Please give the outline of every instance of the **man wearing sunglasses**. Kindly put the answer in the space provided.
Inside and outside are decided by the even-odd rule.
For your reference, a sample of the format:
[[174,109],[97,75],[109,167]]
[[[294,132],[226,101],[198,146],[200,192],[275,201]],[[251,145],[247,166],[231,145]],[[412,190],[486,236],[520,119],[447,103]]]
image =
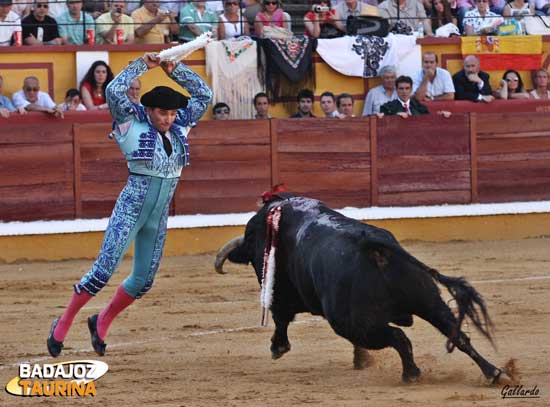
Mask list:
[[30,14],[22,20],[23,40],[25,45],[63,45],[64,41],[59,35],[58,26],[56,20],[48,15],[49,5],[47,0],[35,0],[32,13]]
[[229,120],[230,118],[230,110],[229,106],[225,103],[223,102],[219,102],[214,105],[213,110],[213,119],[216,120]]
[[12,97],[13,103],[17,109],[23,108],[27,111],[33,111],[44,112],[53,115],[53,116],[63,118],[63,113],[62,109],[58,107],[52,99],[47,93],[40,91],[40,86],[38,78],[30,76],[24,79],[23,88],[22,90],[14,93]]

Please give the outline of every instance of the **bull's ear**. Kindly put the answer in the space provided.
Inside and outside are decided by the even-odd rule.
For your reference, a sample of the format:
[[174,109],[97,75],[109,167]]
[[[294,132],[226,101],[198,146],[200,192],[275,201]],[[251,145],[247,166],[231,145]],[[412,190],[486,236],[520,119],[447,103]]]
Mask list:
[[251,260],[250,256],[244,244],[242,244],[236,248],[231,251],[228,256],[228,260],[234,263],[243,264],[248,264],[252,261]]

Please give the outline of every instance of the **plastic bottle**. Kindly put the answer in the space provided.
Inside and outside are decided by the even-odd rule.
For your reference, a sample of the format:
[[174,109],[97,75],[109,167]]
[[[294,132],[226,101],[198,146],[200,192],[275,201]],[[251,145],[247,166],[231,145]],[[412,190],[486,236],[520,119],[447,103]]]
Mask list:
[[423,38],[424,36],[424,27],[423,22],[420,22],[418,26],[417,34],[418,32],[417,38]]

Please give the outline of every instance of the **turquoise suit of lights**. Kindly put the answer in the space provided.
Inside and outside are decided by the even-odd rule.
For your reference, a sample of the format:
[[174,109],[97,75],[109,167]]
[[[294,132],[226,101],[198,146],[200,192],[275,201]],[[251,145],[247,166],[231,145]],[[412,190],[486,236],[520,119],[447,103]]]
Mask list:
[[187,108],[177,110],[176,120],[169,130],[172,148],[172,153],[169,157],[164,149],[162,140],[157,130],[153,127],[143,106],[131,102],[126,93],[132,81],[148,70],[145,60],[140,58],[134,61],[107,86],[106,95],[110,110],[115,122],[113,134],[127,162],[130,174],[126,185],[120,193],[109,221],[99,255],[91,268],[74,287],[77,294],[83,290],[94,296],[105,286],[115,271],[132,241],[135,242],[132,273],[124,280],[123,285],[126,292],[134,298],[140,298],[151,288],[162,257],[166,234],[169,206],[183,168],[189,165],[189,151],[187,136],[190,129],[195,126],[206,110],[213,94],[207,84],[196,74],[180,62],[169,76],[179,85],[188,91],[191,96]]

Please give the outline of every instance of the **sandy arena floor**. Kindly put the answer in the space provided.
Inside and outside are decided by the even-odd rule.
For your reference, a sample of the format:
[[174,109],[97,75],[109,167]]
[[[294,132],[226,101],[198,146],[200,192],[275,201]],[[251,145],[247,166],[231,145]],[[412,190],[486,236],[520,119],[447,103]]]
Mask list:
[[[416,317],[413,328],[404,328],[413,344],[416,360],[423,373],[422,381],[408,386],[400,382],[401,366],[396,352],[388,349],[374,352],[375,364],[362,372],[352,369],[352,345],[335,335],[324,320],[303,314],[288,330],[293,349],[280,360],[271,361],[269,347],[273,325],[260,329],[259,288],[251,268],[229,265],[230,274],[222,277],[212,270],[213,255],[164,258],[153,291],[126,311],[114,322],[109,335],[107,354],[102,360],[109,364],[110,371],[96,383],[97,397],[77,400],[54,398],[20,398],[0,392],[0,406],[54,405],[147,406],[367,406],[421,405],[425,407],[448,406],[513,406],[550,405],[550,239],[529,239],[518,241],[430,243],[411,242],[404,245],[417,257],[448,275],[464,275],[484,295],[496,326],[497,352],[476,331],[469,331],[473,344],[481,354],[498,366],[515,357],[524,387],[538,386],[541,399],[501,400],[500,387],[485,386],[480,371],[468,357],[457,350],[451,354],[445,352],[445,339],[432,327]],[[0,383],[2,387],[18,373],[17,366],[20,361],[49,362],[45,341],[53,318],[61,313],[71,294],[71,286],[91,266],[91,260],[0,265]],[[60,360],[99,359],[92,351],[85,317],[100,310],[129,271],[132,261],[126,260],[107,288],[83,309],[65,342],[66,348]]]

